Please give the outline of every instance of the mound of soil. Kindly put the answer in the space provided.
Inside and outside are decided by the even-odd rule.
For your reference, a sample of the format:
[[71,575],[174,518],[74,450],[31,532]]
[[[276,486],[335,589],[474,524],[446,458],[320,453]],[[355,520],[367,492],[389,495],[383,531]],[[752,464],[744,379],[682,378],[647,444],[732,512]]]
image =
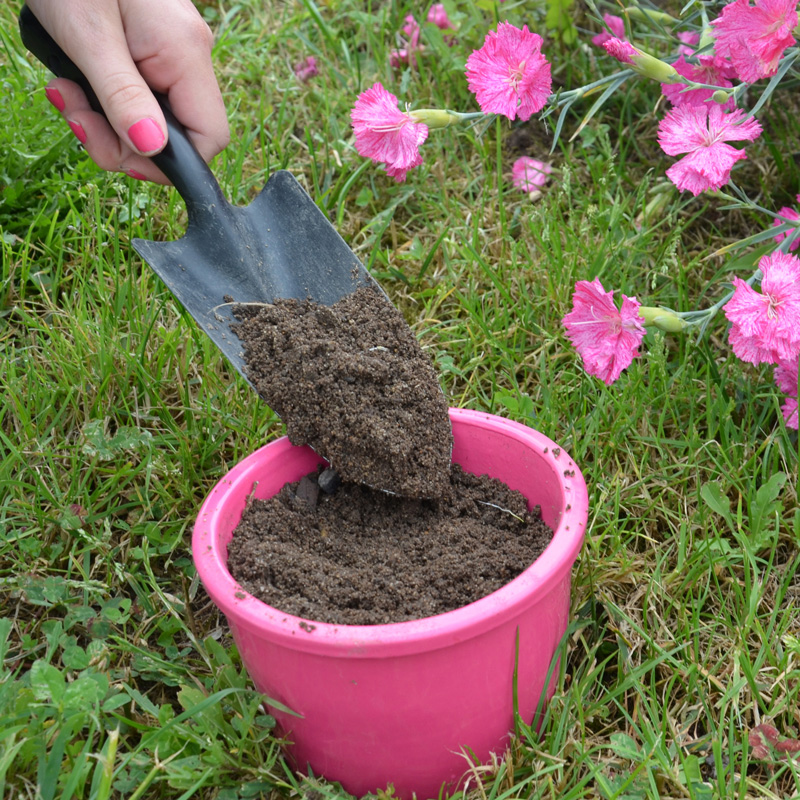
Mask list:
[[307,444],[328,460],[344,481],[364,484],[408,497],[440,497],[448,490],[452,437],[447,404],[431,362],[401,314],[378,289],[366,285],[328,308],[311,301],[279,300],[269,305],[235,305],[234,314],[240,322],[233,329],[243,344],[247,375],[262,397],[284,422],[292,444]]
[[453,610],[488,595],[516,577],[541,554],[552,538],[552,530],[542,521],[538,508],[528,512],[525,497],[496,479],[471,475],[454,464],[448,478],[448,493],[438,501],[397,497],[356,484],[342,484],[330,494],[320,489],[320,471],[284,487],[274,498],[250,501],[228,547],[228,569],[246,591],[279,610],[317,622],[370,625],[422,618]]

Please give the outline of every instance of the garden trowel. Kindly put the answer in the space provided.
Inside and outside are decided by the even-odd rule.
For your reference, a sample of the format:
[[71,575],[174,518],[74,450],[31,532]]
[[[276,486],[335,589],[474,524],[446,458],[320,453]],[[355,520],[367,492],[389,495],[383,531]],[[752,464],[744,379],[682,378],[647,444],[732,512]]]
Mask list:
[[[258,391],[246,364],[242,342],[234,331],[241,320],[236,314],[244,304],[273,305],[282,300],[311,301],[312,305],[331,306],[352,296],[363,287],[374,288],[379,310],[373,310],[376,323],[384,310],[400,314],[307,193],[287,170],[275,172],[255,199],[245,208],[229,204],[214,176],[171,111],[166,97],[158,97],[168,125],[168,145],[151,159],[171,181],[187,205],[188,222],[184,236],[174,242],[158,242],[134,239],[133,246],[242,376]],[[302,396],[313,400],[315,422],[319,408],[317,398],[334,403],[305,439],[345,479],[414,497],[440,496],[448,486],[452,437],[446,402],[432,368],[402,379],[405,370],[395,369],[394,380],[375,383],[381,394],[370,393],[348,373],[341,380],[354,388],[331,393],[329,383],[321,379]],[[86,79],[25,6],[20,15],[21,38],[26,47],[55,74],[80,84],[95,111],[104,111]],[[340,431],[342,418],[349,409],[357,409],[350,424]],[[436,412],[428,413],[423,401],[435,396]],[[370,351],[388,351],[386,347],[371,347]]]
[[[273,173],[258,196],[246,207],[231,206],[211,172],[162,96],[158,98],[168,125],[168,145],[152,159],[177,189],[187,207],[188,223],[185,234],[179,240],[165,243],[134,238],[133,246],[232,364],[247,379],[241,343],[231,331],[233,303],[270,303],[279,298],[309,299],[322,305],[332,305],[365,285],[379,286],[293,175],[284,170]],[[56,75],[80,84],[95,111],[104,113],[88,81],[37,20],[26,5],[18,18],[23,45]]]

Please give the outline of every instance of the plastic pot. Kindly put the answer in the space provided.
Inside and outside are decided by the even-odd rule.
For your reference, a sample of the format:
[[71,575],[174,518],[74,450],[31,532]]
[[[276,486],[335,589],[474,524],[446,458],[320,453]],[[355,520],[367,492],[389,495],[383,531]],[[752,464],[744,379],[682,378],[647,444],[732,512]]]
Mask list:
[[468,770],[467,749],[481,760],[504,751],[514,724],[514,673],[517,666],[517,702],[522,719],[532,721],[539,700],[551,697],[555,679],[547,680],[554,654],[568,624],[571,570],[584,538],[588,509],[587,487],[576,464],[556,443],[529,427],[493,415],[462,409],[450,409],[454,438],[453,460],[469,472],[497,477],[541,507],[543,518],[554,530],[554,538],[541,556],[518,577],[487,597],[451,612],[419,620],[372,626],[333,625],[291,616],[254,598],[238,585],[227,570],[227,548],[249,495],[266,498],[313,470],[321,460],[310,448],[292,446],[286,437],[267,444],[239,463],[214,487],[203,504],[193,531],[193,558],[204,588],[226,617],[245,666],[257,690],[303,715],[299,718],[271,709],[290,742],[287,753],[297,768],[341,783],[347,791],[359,796],[393,784],[398,798],[437,797],[442,786],[453,792]]

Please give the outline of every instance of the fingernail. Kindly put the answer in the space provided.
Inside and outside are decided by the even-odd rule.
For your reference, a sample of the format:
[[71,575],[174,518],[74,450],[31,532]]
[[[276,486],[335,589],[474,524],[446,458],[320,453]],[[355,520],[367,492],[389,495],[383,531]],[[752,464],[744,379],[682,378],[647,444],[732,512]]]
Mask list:
[[61,94],[57,89],[50,87],[46,87],[45,93],[48,100],[59,112],[63,112],[65,108],[65,103]]
[[126,174],[135,179],[144,181],[148,180],[146,176],[133,169],[126,169]]
[[80,124],[72,121],[68,120],[68,124],[70,128],[74,134],[81,144],[86,144],[87,138],[84,130]]
[[157,151],[161,148],[165,140],[165,136],[154,119],[150,118],[145,118],[133,124],[128,130],[128,135],[135,148],[140,152],[145,154]]

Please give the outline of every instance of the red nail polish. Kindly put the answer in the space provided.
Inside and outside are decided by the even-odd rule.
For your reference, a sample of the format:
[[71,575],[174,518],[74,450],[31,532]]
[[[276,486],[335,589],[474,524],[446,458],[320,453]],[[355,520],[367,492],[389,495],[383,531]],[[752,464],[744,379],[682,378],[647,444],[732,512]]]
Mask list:
[[65,102],[60,92],[56,89],[52,87],[46,87],[45,92],[47,99],[59,112],[63,112],[65,108]]
[[70,128],[74,134],[81,144],[86,144],[87,138],[84,130],[80,124],[72,121],[68,120],[68,124]]
[[154,119],[150,118],[143,118],[129,127],[128,131],[128,135],[135,148],[140,152],[144,154],[156,152],[161,148],[165,141],[165,137],[162,131]]
[[134,169],[126,169],[126,174],[135,179],[144,181],[148,180],[148,178]]

